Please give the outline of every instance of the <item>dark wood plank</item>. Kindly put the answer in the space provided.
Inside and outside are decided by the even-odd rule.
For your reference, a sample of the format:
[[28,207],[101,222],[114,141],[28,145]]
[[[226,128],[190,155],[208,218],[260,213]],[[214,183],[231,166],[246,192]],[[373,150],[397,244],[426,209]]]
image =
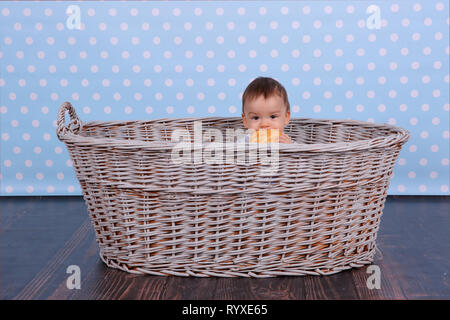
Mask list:
[[[81,197],[0,197],[0,299],[89,299],[212,300],[249,300],[352,299],[450,299],[450,283],[448,274],[450,265],[450,197],[402,197],[394,196],[387,199],[377,241],[380,253],[376,255],[373,264],[380,268],[381,282],[380,289],[368,289],[367,280],[371,274],[367,273],[368,265],[328,276],[281,277],[257,279],[251,278],[195,278],[136,275],[109,268],[100,260],[95,236],[84,201]],[[66,283],[68,276],[66,270],[69,265],[78,265],[81,271],[81,289],[68,289]]]

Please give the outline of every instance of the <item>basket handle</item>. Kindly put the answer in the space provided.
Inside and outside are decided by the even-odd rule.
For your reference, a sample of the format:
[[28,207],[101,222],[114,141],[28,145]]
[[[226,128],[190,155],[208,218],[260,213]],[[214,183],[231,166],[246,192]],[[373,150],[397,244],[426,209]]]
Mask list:
[[[77,134],[81,130],[83,125],[81,121],[78,117],[71,103],[66,101],[61,106],[58,113],[57,124],[57,134],[60,141],[62,137],[68,133]],[[65,114],[68,110],[70,117],[70,121],[67,127],[65,124]]]

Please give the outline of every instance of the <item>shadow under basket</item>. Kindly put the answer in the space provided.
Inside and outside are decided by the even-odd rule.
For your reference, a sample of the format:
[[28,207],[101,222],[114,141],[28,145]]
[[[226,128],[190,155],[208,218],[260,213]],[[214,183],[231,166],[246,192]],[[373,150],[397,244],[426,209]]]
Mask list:
[[[352,120],[333,120],[293,118],[284,131],[296,142],[292,144],[261,144],[236,142],[236,133],[245,130],[239,117],[224,117],[165,119],[138,121],[81,122],[71,104],[65,101],[59,110],[57,122],[57,136],[67,147],[88,208],[100,250],[100,257],[108,266],[132,273],[168,276],[269,277],[287,275],[326,275],[372,263],[376,248],[376,238],[394,165],[402,146],[409,138],[409,132],[399,127]],[[64,123],[66,110],[70,116],[69,124]]]

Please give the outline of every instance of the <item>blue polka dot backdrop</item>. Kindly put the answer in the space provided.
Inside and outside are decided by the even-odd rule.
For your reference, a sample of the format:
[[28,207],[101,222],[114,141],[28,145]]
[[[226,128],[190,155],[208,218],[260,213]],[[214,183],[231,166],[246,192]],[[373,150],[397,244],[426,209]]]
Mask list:
[[137,120],[176,117],[240,116],[242,94],[249,82],[257,76],[274,77],[285,86],[289,95],[292,117],[352,119],[397,125],[411,131],[411,138],[399,155],[388,192],[392,195],[449,195],[449,1],[439,0],[402,1],[326,1],[138,2],[19,2],[1,1],[0,6],[0,37],[1,195],[82,195],[65,145],[56,137],[56,116],[62,102],[70,100],[83,122],[95,120]]

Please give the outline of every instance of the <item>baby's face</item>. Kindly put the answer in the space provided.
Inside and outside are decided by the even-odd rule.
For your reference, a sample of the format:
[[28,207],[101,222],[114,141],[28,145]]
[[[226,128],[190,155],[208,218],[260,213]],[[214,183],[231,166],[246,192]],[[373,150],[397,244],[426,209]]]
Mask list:
[[245,103],[244,108],[244,112],[242,115],[244,126],[248,129],[258,130],[263,129],[279,129],[282,133],[284,128],[289,122],[290,118],[290,114],[285,105],[282,98],[278,95],[274,95],[265,99],[263,95]]

